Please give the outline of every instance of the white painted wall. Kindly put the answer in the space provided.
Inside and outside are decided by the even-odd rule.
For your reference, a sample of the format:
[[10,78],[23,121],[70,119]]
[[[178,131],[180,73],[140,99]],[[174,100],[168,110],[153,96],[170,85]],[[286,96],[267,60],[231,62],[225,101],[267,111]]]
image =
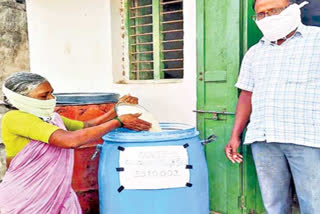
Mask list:
[[196,115],[192,112],[196,107],[196,0],[184,0],[185,41],[184,45],[185,63],[184,80],[179,83],[145,84],[115,84],[114,78],[119,79],[117,73],[122,72],[122,49],[120,22],[120,0],[27,0],[27,9],[30,47],[30,62],[31,72],[38,73],[48,78],[57,92],[114,92],[122,94],[129,93],[140,98],[141,104],[154,113],[160,121],[181,122],[196,125]]

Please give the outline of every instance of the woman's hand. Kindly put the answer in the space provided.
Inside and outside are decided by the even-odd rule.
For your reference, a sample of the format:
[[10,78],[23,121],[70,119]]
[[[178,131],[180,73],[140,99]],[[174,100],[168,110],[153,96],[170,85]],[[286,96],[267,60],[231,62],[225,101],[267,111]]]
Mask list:
[[127,114],[118,117],[121,121],[123,123],[123,127],[129,129],[137,131],[146,131],[150,129],[152,124],[148,122],[144,121],[138,118],[142,115],[140,114]]
[[242,161],[243,156],[236,151],[241,143],[240,137],[232,137],[225,148],[225,154],[228,159],[233,163],[241,163]]
[[120,98],[118,102],[118,104],[121,103],[136,104],[138,104],[138,98],[136,97],[134,97],[129,94],[127,95],[126,95]]

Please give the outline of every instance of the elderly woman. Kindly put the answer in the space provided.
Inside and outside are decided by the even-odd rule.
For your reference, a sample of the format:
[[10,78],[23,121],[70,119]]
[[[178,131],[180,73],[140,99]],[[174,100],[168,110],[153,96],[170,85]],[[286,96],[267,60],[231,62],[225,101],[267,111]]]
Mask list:
[[[73,149],[97,139],[101,137],[112,130],[121,126],[135,130],[148,130],[152,124],[139,119],[139,115],[124,115],[117,118],[114,110],[93,120],[83,122],[71,120],[54,113],[56,102],[51,85],[46,79],[36,74],[20,72],[14,74],[7,79],[3,85],[4,101],[7,107],[15,110],[10,111],[3,116],[2,123],[2,139],[6,147],[7,156],[7,160],[10,165],[2,183],[0,185],[0,214],[9,214],[21,213],[32,214],[36,213],[43,214],[52,213],[67,214],[75,214],[82,213],[77,197],[72,189],[71,184],[73,169]],[[137,102],[136,98],[128,96],[121,99],[122,102]]]

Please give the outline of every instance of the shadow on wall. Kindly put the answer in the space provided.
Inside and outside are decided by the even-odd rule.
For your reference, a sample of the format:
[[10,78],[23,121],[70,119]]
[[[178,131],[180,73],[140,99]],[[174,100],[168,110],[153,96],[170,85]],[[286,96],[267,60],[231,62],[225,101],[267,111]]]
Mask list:
[[[318,0],[308,0],[309,4],[302,8],[302,22],[306,25],[319,26],[320,28],[320,1]],[[306,0],[295,0],[295,2],[299,4],[305,1]]]

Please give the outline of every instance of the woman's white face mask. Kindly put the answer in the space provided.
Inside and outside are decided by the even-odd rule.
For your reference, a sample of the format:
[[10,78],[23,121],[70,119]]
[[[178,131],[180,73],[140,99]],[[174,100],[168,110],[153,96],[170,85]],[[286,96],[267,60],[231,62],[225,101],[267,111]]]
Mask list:
[[256,21],[256,23],[266,39],[270,41],[277,41],[281,39],[285,38],[299,26],[301,22],[301,13],[300,8],[301,8],[307,4],[308,4],[308,2],[304,2],[299,5],[295,4],[291,5],[284,10],[278,15],[269,16],[262,19],[263,20]]
[[10,90],[3,86],[3,92],[13,106],[22,111],[25,112],[29,113],[41,118],[46,119],[44,120],[51,118],[54,112],[56,105],[56,98],[47,100],[41,100],[21,95]]

